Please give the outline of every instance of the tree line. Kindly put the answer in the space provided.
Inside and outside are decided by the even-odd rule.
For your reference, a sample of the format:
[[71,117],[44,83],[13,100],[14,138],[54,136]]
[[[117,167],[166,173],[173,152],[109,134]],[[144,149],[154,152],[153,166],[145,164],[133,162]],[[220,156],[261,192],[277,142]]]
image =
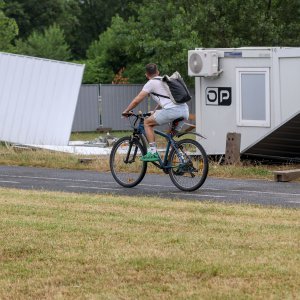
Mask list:
[[300,0],[153,0],[149,1],[141,0],[19,0],[0,0],[0,51],[29,55],[86,64],[84,83],[136,83],[145,82],[144,65],[150,62],[157,63],[162,73],[169,74],[176,70],[186,76],[187,72],[187,51],[196,47],[211,48],[217,47],[226,48],[248,46],[300,46]]

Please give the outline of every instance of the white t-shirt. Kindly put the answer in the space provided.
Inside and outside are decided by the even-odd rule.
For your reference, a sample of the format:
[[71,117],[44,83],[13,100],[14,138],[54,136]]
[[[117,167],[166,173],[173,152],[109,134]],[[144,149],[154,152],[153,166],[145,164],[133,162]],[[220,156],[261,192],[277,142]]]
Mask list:
[[[157,96],[151,94],[152,92],[162,95],[169,97],[169,96],[161,80],[157,80],[152,78],[145,84],[142,90],[146,92],[151,95],[152,99],[158,103],[161,107],[166,109],[167,108],[177,107],[179,105],[188,105],[186,104],[174,104],[171,99]],[[161,78],[163,77],[157,76],[153,78]]]

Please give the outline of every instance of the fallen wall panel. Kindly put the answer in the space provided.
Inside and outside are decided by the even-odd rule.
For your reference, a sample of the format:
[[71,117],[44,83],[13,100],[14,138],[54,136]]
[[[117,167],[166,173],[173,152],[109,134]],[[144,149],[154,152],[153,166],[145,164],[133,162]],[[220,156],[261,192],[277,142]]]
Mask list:
[[74,64],[44,59],[10,54],[4,53],[0,53],[0,140],[17,143],[28,144],[51,145],[67,145],[69,140],[77,101],[83,73],[84,65]]

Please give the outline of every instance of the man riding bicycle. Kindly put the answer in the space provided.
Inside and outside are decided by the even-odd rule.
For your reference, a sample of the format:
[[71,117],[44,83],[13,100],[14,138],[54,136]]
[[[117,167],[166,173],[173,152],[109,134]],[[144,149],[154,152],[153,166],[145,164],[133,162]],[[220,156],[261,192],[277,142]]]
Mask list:
[[[172,102],[164,85],[162,79],[159,75],[160,74],[156,64],[151,63],[146,65],[146,75],[148,82],[144,86],[140,93],[134,98],[122,114],[126,115],[141,102],[150,94],[152,99],[156,101],[158,105],[152,115],[144,121],[145,132],[149,143],[148,153],[141,157],[141,160],[149,162],[159,160],[159,156],[157,152],[157,146],[155,140],[154,127],[158,125],[163,125],[171,122],[176,119],[181,118],[187,120],[189,116],[189,109],[187,103],[180,104],[176,104]],[[179,131],[183,125],[185,121],[180,121],[176,127],[175,130]]]

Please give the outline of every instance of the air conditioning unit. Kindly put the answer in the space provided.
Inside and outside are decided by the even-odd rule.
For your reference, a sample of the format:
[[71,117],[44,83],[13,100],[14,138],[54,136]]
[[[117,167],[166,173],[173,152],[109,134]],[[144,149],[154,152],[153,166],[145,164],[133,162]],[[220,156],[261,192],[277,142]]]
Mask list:
[[219,69],[218,59],[220,55],[220,52],[215,50],[189,50],[188,53],[188,75],[190,76],[209,77],[213,77],[217,76],[223,71]]

